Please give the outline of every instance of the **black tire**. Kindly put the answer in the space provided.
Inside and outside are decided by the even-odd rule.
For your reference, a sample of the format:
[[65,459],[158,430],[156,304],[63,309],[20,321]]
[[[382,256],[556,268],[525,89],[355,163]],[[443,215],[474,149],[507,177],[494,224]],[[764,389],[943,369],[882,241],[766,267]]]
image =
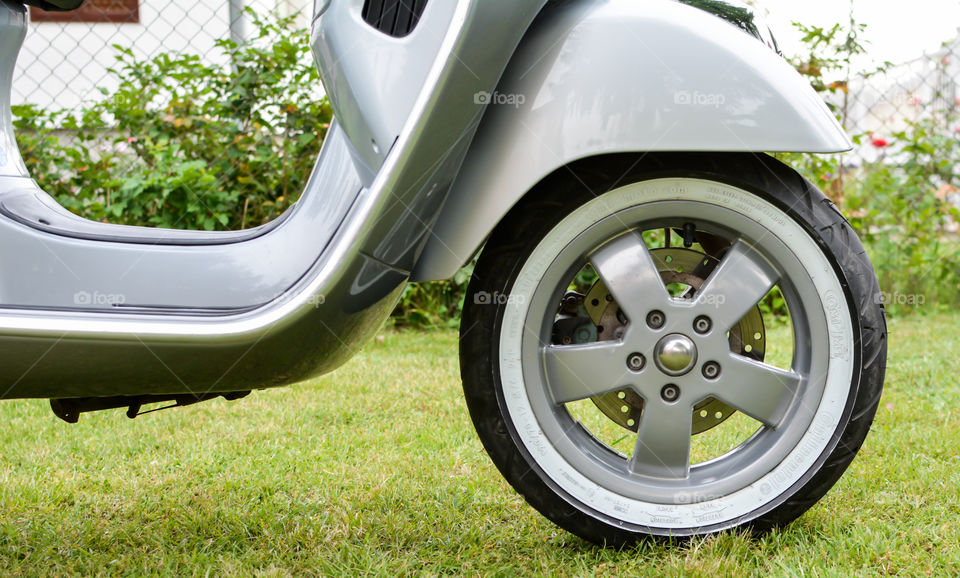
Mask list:
[[[472,419],[484,447],[501,473],[528,503],[557,525],[591,542],[611,547],[627,546],[644,536],[684,536],[708,534],[736,527],[762,532],[791,522],[821,499],[849,466],[866,437],[881,396],[886,356],[886,331],[884,313],[874,272],[861,242],[839,211],[815,186],[778,160],[762,155],[719,153],[673,153],[642,156],[620,155],[578,162],[547,178],[516,205],[492,233],[482,253],[469,286],[461,327],[460,357],[463,386]],[[787,488],[764,505],[734,519],[676,529],[628,522],[583,503],[545,473],[521,439],[506,402],[500,364],[500,338],[507,302],[475,296],[512,295],[519,272],[538,245],[563,219],[587,203],[629,184],[670,177],[708,180],[743,189],[775,205],[813,239],[831,264],[844,292],[853,330],[851,348],[853,371],[846,403],[826,446],[809,469]]]

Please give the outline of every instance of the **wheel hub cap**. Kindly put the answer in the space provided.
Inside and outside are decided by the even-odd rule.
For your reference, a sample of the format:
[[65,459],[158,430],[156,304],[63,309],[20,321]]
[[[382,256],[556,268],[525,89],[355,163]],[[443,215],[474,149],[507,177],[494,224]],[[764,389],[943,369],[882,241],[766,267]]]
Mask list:
[[658,367],[663,373],[672,376],[682,375],[690,371],[696,362],[697,356],[697,348],[691,339],[681,334],[671,334],[660,340],[655,349],[655,360]]

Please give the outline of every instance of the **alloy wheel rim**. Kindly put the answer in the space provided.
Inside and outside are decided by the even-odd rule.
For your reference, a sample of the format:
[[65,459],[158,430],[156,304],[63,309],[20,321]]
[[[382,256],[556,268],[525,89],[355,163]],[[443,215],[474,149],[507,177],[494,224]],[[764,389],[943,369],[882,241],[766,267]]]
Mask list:
[[[802,411],[815,403],[823,388],[823,348],[808,337],[827,328],[816,290],[804,283],[804,268],[786,246],[744,215],[721,208],[682,201],[671,201],[625,210],[586,229],[555,258],[549,273],[535,292],[529,313],[523,351],[536,350],[538,361],[523,368],[536,413],[550,441],[570,463],[591,480],[622,495],[657,503],[694,503],[734,492],[757,481],[789,452],[809,426],[813,415]],[[563,281],[585,262],[594,262],[618,302],[646,304],[627,313],[630,328],[620,341],[612,343],[557,347],[549,342],[549,304],[557,302]],[[726,236],[732,243],[714,277],[695,302],[657,294],[665,290],[650,263],[640,250],[638,231],[682,225],[690,214],[703,215],[697,222],[698,230]],[[789,372],[731,356],[725,331],[774,284],[780,285],[792,313],[794,340],[798,345]],[[644,399],[644,407],[632,456],[626,457],[602,445],[567,413],[565,405],[584,393],[595,394],[627,385]],[[729,452],[705,463],[689,463],[690,417],[694,404],[710,396],[718,397],[764,425]],[[698,356],[680,370],[667,371],[655,348],[669,335],[680,335],[694,346]],[[588,388],[577,393],[577,384],[596,384],[601,367],[614,367],[633,380],[621,383],[614,375],[596,391]],[[736,389],[736,381],[755,382],[759,376],[781,389],[781,394],[758,395],[751,388]],[[627,368],[631,352],[640,352],[655,361],[638,372]],[[659,328],[642,321],[651,310],[664,313],[668,320]],[[697,330],[697,320],[705,314],[715,326],[703,333]],[[755,285],[750,292],[744,290],[744,278]]]

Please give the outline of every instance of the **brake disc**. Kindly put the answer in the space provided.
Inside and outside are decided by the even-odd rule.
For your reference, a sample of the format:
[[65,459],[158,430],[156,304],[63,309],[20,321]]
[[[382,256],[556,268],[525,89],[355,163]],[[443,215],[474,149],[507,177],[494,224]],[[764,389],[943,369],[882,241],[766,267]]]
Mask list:
[[[664,282],[675,297],[692,298],[719,263],[717,259],[700,252],[683,248],[661,248],[651,250],[651,255]],[[597,328],[596,339],[600,341],[618,339],[623,336],[627,319],[602,281],[598,280],[583,298],[583,308]],[[633,432],[638,431],[643,405],[643,398],[632,389],[628,388],[591,398],[592,402],[610,419],[622,427]],[[728,332],[731,351],[763,362],[765,349],[765,333],[762,314],[759,307],[755,307]],[[695,435],[716,427],[734,414],[736,410],[713,398],[709,398],[694,406],[692,418],[692,433]]]

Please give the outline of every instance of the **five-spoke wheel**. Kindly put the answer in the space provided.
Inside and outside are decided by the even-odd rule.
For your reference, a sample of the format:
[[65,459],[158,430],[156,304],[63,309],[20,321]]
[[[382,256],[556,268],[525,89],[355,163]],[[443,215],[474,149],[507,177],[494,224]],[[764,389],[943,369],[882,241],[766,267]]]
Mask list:
[[601,543],[623,543],[643,534],[692,535],[748,524],[760,530],[793,519],[828,489],[851,460],[866,433],[882,384],[885,345],[882,310],[875,302],[876,286],[868,260],[845,221],[808,183],[772,159],[733,155],[721,171],[708,155],[671,155],[639,162],[627,171],[631,181],[597,197],[575,179],[563,192],[576,201],[567,206],[544,202],[561,184],[530,195],[493,234],[478,265],[470,290],[510,294],[510,299],[490,305],[467,299],[462,344],[464,384],[471,412],[484,445],[508,480],[542,513],[579,535]]

